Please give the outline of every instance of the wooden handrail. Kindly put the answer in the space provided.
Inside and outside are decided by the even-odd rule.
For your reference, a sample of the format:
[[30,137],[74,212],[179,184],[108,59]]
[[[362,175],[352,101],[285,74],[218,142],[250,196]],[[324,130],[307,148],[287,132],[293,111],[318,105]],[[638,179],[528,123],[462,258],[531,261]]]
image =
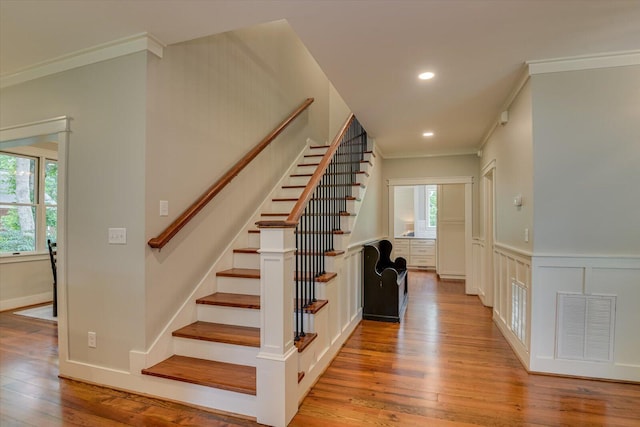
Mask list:
[[308,98],[282,122],[240,160],[223,176],[204,193],[171,224],[158,236],[149,240],[148,245],[152,248],[156,248],[161,249],[203,208],[226,186],[262,151],[296,118],[314,102],[314,98]]
[[309,181],[295,205],[292,211],[289,215],[286,220],[276,221],[260,221],[255,224],[260,228],[295,228],[304,212],[305,209],[315,190],[326,171],[340,145],[340,143],[351,124],[355,118],[354,114],[350,114],[346,121],[332,142]]

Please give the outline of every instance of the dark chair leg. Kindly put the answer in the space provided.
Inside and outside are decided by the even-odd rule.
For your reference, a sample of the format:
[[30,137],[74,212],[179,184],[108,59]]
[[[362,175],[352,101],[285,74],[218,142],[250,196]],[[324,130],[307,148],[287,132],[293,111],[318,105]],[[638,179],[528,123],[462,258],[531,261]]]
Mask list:
[[57,317],[57,284],[55,281],[53,284],[53,317]]

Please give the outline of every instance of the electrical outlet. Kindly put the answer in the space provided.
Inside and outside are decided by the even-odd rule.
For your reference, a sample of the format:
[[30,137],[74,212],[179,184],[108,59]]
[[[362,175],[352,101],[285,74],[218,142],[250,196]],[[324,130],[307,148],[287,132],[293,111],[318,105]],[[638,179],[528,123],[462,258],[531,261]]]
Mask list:
[[88,347],[92,348],[96,348],[97,346],[97,337],[95,332],[90,332],[92,331],[88,332]]
[[525,228],[524,233],[524,240],[525,242],[529,242],[529,229],[527,228]]
[[111,244],[122,244],[122,245],[126,244],[126,228],[109,228],[108,231],[108,243]]

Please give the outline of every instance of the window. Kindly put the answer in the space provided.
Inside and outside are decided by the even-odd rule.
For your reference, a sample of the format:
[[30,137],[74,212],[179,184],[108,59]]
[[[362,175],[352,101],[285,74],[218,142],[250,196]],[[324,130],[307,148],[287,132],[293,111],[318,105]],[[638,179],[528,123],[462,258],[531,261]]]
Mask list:
[[427,191],[427,202],[428,206],[427,210],[428,222],[428,227],[437,227],[437,191],[435,188],[425,187]]
[[[47,237],[56,240],[57,230],[57,162],[51,159],[6,152],[0,152],[0,254],[44,251]],[[39,185],[42,180],[44,185]]]

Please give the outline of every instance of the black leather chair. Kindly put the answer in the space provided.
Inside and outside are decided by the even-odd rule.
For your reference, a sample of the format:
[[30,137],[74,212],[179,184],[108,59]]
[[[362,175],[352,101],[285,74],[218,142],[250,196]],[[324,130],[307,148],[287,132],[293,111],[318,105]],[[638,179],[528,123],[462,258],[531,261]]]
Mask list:
[[399,257],[392,261],[390,257],[392,246],[391,242],[387,240],[381,240],[363,246],[363,255],[364,305],[363,314],[364,319],[394,322],[400,322],[405,310],[408,296],[408,284],[406,262],[405,258]]
[[52,242],[49,238],[47,241],[49,252],[51,264],[53,275],[53,317],[57,317],[57,242]]

